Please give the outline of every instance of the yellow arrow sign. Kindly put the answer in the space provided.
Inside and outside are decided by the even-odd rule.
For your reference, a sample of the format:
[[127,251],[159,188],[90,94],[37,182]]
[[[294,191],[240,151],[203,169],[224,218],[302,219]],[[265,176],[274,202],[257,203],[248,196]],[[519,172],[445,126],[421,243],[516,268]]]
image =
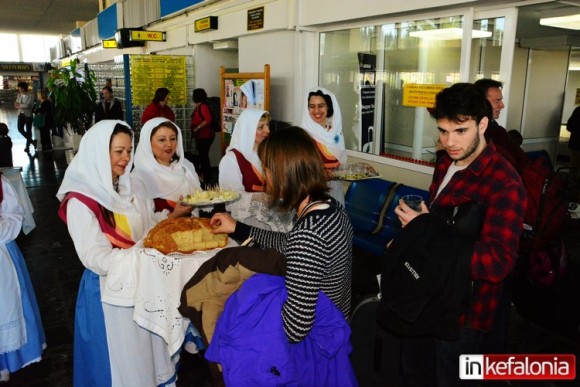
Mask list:
[[159,31],[146,31],[134,30],[130,30],[130,37],[131,41],[166,41],[165,32]]

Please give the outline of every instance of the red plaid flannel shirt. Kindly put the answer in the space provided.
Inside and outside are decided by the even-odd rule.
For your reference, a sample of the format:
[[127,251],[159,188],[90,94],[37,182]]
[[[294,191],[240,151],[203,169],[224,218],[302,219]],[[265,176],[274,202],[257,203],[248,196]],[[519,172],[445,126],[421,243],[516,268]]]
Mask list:
[[[475,329],[489,330],[492,325],[503,281],[510,273],[515,265],[526,205],[526,196],[520,176],[510,163],[499,154],[493,144],[488,144],[482,152],[465,170],[457,171],[435,200],[431,199],[431,207],[444,206],[457,206],[470,201],[475,201],[484,205],[484,222],[479,240],[475,243],[472,261],[471,277],[473,284],[470,307],[466,314],[461,317],[462,326],[469,326]],[[452,161],[445,152],[443,156],[438,159],[430,189],[430,198],[434,197]]]

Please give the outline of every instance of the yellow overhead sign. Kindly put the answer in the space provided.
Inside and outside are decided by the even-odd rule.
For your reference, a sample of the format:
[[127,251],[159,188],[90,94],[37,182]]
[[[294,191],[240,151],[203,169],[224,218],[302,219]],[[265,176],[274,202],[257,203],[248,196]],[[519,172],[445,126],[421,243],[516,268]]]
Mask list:
[[435,105],[435,98],[436,94],[447,86],[444,84],[404,84],[403,89],[403,96],[402,105],[410,107],[425,107],[430,108]]
[[194,25],[194,32],[200,32],[216,30],[218,29],[218,20],[217,16],[209,16],[204,18],[195,20]]
[[115,39],[107,39],[102,41],[102,47],[106,49],[117,48],[117,43]]
[[130,41],[166,41],[166,33],[161,31],[150,31],[134,30],[130,30]]

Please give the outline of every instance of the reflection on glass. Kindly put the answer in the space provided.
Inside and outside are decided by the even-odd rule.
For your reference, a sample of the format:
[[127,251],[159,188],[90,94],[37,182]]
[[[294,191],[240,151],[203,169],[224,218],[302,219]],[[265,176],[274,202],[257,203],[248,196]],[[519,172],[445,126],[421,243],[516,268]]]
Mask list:
[[[462,30],[464,24],[463,15],[394,23],[320,33],[320,56],[319,83],[336,94],[342,110],[344,134],[347,149],[390,157],[402,157],[424,162],[434,161],[434,147],[433,138],[437,136],[435,124],[424,107],[404,106],[403,101],[404,86],[411,84],[430,85],[437,84],[450,85],[460,81],[461,38],[452,36],[452,31]],[[504,18],[475,20],[473,29],[479,32],[473,34],[470,63],[470,73],[473,80],[484,76],[493,77],[498,75],[503,36]],[[435,31],[445,39],[426,39],[410,36],[419,31]]]

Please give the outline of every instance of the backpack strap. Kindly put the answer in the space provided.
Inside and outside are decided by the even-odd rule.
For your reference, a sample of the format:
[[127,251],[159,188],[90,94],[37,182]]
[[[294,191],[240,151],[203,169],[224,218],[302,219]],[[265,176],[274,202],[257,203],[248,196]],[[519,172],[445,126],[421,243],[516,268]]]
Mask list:
[[401,183],[396,183],[391,187],[382,207],[379,216],[375,229],[371,231],[371,234],[375,234],[379,233],[382,227],[383,227],[384,219],[388,210],[389,210],[391,206],[391,202],[393,201],[396,192],[401,185]]

